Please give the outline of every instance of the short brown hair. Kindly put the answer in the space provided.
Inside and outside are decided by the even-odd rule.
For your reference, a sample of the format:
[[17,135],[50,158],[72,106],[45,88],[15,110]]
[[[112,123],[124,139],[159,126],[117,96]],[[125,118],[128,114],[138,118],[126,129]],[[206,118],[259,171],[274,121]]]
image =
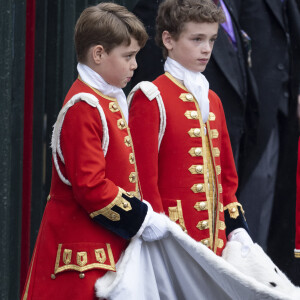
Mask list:
[[129,46],[131,42],[131,37],[135,38],[141,48],[145,46],[148,36],[142,23],[134,14],[130,12],[124,7],[114,3],[100,3],[100,4],[86,8],[81,14],[76,24],[75,29],[74,36],[77,58],[79,62],[84,62],[86,58],[87,52],[91,46],[102,45],[107,53],[117,46],[124,44]]
[[155,39],[157,44],[163,49],[163,53],[164,57],[167,57],[167,50],[164,46],[162,40],[162,35],[163,31],[168,31],[175,40],[178,39],[180,34],[183,30],[185,23],[189,22],[204,23],[221,23],[225,21],[225,16],[221,8],[215,5],[212,0],[164,0],[160,5],[158,10],[158,14],[156,20],[156,35]]

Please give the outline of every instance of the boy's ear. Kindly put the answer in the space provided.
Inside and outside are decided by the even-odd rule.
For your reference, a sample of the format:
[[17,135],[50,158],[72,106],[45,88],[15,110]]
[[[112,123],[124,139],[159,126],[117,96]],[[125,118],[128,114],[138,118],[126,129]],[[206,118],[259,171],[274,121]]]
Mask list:
[[101,45],[97,45],[92,47],[92,58],[95,64],[100,64],[103,57],[103,55],[105,52],[104,47]]
[[172,50],[173,48],[173,42],[172,44],[173,40],[171,34],[167,31],[163,31],[162,36],[162,41],[164,45],[167,50]]

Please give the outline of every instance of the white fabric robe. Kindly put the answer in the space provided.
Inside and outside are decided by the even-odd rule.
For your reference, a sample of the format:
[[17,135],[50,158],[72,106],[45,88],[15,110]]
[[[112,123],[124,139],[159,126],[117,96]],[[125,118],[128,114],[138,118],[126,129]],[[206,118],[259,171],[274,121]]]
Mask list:
[[[157,241],[146,242],[140,237],[133,238],[117,265],[117,272],[108,272],[95,283],[96,293],[99,299],[116,300],[167,300],[232,299],[260,299],[300,299],[300,292],[272,262],[257,244],[255,243],[246,259],[240,256],[240,242],[228,242],[223,254],[230,263],[223,258],[217,256],[205,246],[197,242],[184,233],[179,226],[168,219],[167,225],[170,233],[167,237]],[[241,266],[242,272],[232,265]],[[276,287],[271,286],[270,282],[276,283]],[[253,264],[257,266],[255,270],[251,267]],[[241,272],[249,273],[248,275]]]

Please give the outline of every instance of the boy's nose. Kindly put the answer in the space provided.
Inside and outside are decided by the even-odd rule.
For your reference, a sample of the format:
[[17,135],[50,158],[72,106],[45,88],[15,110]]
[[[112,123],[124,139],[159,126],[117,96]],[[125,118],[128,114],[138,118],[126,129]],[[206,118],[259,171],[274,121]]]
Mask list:
[[134,59],[131,65],[131,69],[133,70],[137,69],[137,65],[138,67],[136,60],[137,59]]
[[211,52],[212,50],[212,46],[208,40],[203,46],[202,51],[205,52]]

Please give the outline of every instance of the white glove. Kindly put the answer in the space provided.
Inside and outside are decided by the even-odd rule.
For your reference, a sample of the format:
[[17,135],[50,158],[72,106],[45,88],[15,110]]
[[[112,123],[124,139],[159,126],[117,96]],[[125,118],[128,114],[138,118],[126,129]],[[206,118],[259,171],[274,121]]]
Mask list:
[[146,241],[153,241],[161,239],[167,236],[168,236],[169,232],[167,224],[168,217],[162,214],[157,213],[153,211],[152,206],[147,201],[143,200],[144,203],[148,205],[148,210],[147,214],[148,216],[148,220],[142,233],[142,238]]
[[247,231],[243,228],[238,228],[234,230],[228,235],[228,240],[229,242],[234,241],[240,242],[242,244],[241,251],[241,255],[242,257],[246,257],[248,254],[252,245],[253,245],[253,242]]

